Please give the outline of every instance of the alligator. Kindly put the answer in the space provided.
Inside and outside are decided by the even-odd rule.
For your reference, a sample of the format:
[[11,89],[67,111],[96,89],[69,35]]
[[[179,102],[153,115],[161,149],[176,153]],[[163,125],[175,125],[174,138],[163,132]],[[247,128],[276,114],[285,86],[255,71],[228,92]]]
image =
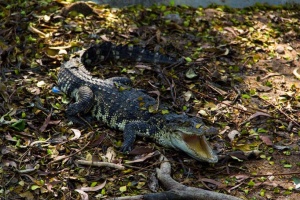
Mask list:
[[165,147],[169,147],[182,151],[197,160],[211,163],[215,163],[219,160],[217,156],[206,139],[206,135],[215,134],[218,132],[216,128],[207,126],[203,122],[199,117],[190,117],[184,114],[179,114],[170,111],[166,112],[167,108],[165,105],[158,105],[157,101],[143,90],[131,87],[131,80],[125,77],[114,77],[106,79],[102,79],[92,76],[88,70],[92,66],[97,65],[105,61],[126,60],[140,62],[149,62],[157,64],[171,64],[178,61],[174,58],[163,54],[155,53],[137,46],[125,45],[115,45],[109,42],[106,42],[89,47],[82,55],[81,58],[73,58],[61,65],[58,75],[58,89],[76,101],[68,106],[66,110],[67,119],[75,123],[79,123],[86,122],[91,120],[104,122],[109,127],[123,131],[123,136],[124,140],[120,150],[123,152],[131,151],[135,140],[137,136],[147,137],[152,139],[157,143]]

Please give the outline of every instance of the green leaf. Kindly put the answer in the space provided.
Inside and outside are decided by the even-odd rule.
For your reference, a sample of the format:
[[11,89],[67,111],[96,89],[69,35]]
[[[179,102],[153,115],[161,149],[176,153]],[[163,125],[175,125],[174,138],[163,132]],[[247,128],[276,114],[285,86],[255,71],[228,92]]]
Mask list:
[[31,190],[36,190],[37,189],[41,187],[37,185],[32,185],[31,188]]
[[25,184],[26,183],[22,180],[17,183],[21,186],[24,186]]
[[21,119],[11,125],[13,128],[19,131],[23,131],[25,128],[25,120]]
[[171,6],[175,6],[175,1],[174,0],[170,0],[169,6],[170,5]]
[[187,62],[191,62],[193,60],[189,57],[185,57],[185,59]]
[[258,128],[257,132],[260,133],[267,133],[268,131],[262,128]]
[[160,7],[161,11],[165,11],[167,7],[165,5],[161,5],[161,9]]
[[261,189],[260,194],[260,196],[263,196],[261,197],[265,196],[265,192],[266,190],[265,189]]
[[52,150],[51,149],[47,149],[47,153],[48,155],[52,155]]
[[251,187],[253,187],[255,184],[256,183],[252,180],[250,180],[247,185]]
[[51,104],[53,108],[57,109],[57,110],[61,109],[62,105],[61,107],[61,104],[57,103],[53,104]]
[[126,192],[127,190],[127,186],[123,186],[118,189],[122,192]]
[[288,156],[292,154],[291,153],[288,149],[287,151],[283,151],[283,155],[284,154]]
[[92,182],[90,186],[91,187],[95,187],[97,184],[97,182]]
[[32,43],[36,42],[37,39],[32,37],[30,34],[27,38],[27,41]]
[[161,112],[164,116],[164,114],[168,114],[170,112],[167,110],[162,110]]
[[146,183],[141,181],[137,183],[139,184],[135,187],[138,189],[141,189]]
[[21,116],[22,118],[26,118],[26,113],[24,112],[22,112]]
[[268,81],[264,84],[267,85],[265,86],[272,87],[272,83],[269,81]]
[[[62,99],[62,103],[67,104],[71,103],[70,102],[70,101],[66,95],[63,95]],[[60,107],[60,106],[59,105],[59,107]]]
[[101,194],[104,195],[106,194],[106,191],[104,187],[101,191]]
[[190,25],[190,20],[187,20],[183,22],[183,24],[186,28],[187,27]]
[[190,79],[192,79],[198,76],[194,71],[192,68],[188,68],[190,69],[186,72],[185,76]]
[[17,139],[15,146],[18,147],[20,147],[21,143],[20,139]]
[[242,98],[246,99],[250,99],[252,97],[250,95],[246,94],[242,94]]
[[279,194],[280,193],[280,189],[277,187],[276,188],[275,187],[273,191],[275,194]]

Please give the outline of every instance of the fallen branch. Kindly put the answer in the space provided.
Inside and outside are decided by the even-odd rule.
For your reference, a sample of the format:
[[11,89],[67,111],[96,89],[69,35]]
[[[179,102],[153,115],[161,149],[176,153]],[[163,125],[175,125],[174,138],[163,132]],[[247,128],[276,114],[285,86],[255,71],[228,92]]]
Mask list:
[[185,199],[194,200],[242,200],[236,197],[220,193],[215,192],[193,187],[189,187],[179,183],[173,179],[170,175],[171,171],[171,165],[168,160],[165,156],[161,155],[160,159],[161,163],[160,168],[156,168],[157,176],[160,181],[168,191],[157,193],[152,193],[143,195],[127,197],[110,198],[110,200],[134,200],[138,199],[149,200],[163,200],[167,199],[178,200],[187,200]]
[[90,161],[82,160],[79,160],[75,161],[75,163],[83,165],[86,165],[100,167],[108,167],[115,168],[120,170],[124,170],[125,168],[125,167],[119,164],[117,164],[106,162],[98,162]]

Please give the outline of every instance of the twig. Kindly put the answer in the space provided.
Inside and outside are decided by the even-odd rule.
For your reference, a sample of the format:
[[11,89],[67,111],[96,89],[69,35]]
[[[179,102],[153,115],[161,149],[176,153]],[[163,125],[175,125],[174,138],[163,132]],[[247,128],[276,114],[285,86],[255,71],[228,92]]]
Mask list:
[[121,170],[124,170],[125,168],[125,167],[119,164],[117,164],[106,162],[98,162],[90,161],[82,160],[78,160],[76,161],[75,162],[75,163],[83,165],[86,165],[100,167],[109,167]]
[[277,73],[271,73],[261,78],[261,80],[264,80],[273,76],[280,76],[283,74]]

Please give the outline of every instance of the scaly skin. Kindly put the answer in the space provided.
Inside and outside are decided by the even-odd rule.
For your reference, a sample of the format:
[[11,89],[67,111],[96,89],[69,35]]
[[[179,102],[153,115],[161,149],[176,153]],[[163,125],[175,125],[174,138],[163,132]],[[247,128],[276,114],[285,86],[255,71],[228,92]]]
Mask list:
[[[91,76],[82,63],[89,66],[99,63],[107,58],[112,59],[117,55],[117,59],[125,59],[126,56],[132,57],[129,60],[136,58],[140,61],[148,62],[152,60],[155,63],[167,63],[174,63],[176,60],[167,56],[155,54],[146,50],[142,50],[142,55],[139,55],[140,48],[132,50],[130,48],[121,46],[113,47],[109,44],[93,46],[84,53],[81,59],[75,57],[61,66],[58,76],[58,88],[76,101],[75,103],[69,105],[66,112],[69,119],[77,123],[82,121],[78,116],[78,114],[87,119],[89,117],[95,120],[103,122],[110,127],[116,129],[123,131],[124,141],[120,151],[130,151],[132,147],[137,135],[147,137],[152,139],[163,146],[172,148],[183,151],[192,157],[198,160],[213,163],[218,162],[218,157],[212,150],[205,137],[208,134],[216,134],[217,130],[212,127],[208,127],[203,123],[201,119],[194,117],[189,117],[183,114],[170,113],[161,115],[162,105],[158,109],[156,100],[141,90],[129,87],[131,83],[129,79],[122,77],[116,77],[104,80],[97,78]],[[114,49],[107,49],[108,46]],[[138,54],[134,57],[130,55]]]

